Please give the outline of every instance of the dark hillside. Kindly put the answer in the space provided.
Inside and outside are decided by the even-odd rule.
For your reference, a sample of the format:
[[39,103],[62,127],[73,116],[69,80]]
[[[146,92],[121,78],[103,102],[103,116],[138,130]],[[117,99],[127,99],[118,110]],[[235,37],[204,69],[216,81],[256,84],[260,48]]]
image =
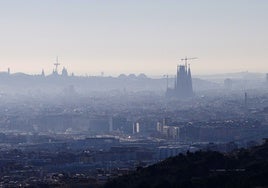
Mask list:
[[219,187],[244,187],[268,187],[268,143],[267,141],[262,145],[246,150],[245,148],[232,153],[226,154],[222,154],[217,152],[207,151],[201,151],[194,153],[188,153],[185,155],[179,155],[148,167],[138,169],[135,173],[115,179],[107,183],[104,187],[108,188],[139,188],[143,187],[150,188],[156,188],[160,187],[169,188],[181,187],[185,188],[190,187],[198,188]]

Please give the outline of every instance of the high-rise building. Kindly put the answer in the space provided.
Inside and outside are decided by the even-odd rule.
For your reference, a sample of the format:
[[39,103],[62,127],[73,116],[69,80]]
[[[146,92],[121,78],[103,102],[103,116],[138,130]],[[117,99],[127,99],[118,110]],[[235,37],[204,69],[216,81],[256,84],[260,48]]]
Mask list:
[[137,121],[137,123],[133,123],[133,134],[136,134],[140,132],[140,125]]
[[166,94],[167,97],[184,99],[185,98],[193,97],[193,90],[192,83],[191,70],[189,66],[187,70],[187,65],[180,65],[178,66],[177,67],[177,75],[175,79],[175,85],[174,89],[172,89],[168,88]]
[[268,84],[268,72],[266,75],[266,81]]

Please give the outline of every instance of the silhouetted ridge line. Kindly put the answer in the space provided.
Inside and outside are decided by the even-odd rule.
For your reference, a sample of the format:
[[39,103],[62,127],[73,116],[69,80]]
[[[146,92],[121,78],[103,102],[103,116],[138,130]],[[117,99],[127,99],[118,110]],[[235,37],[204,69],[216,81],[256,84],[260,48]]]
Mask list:
[[266,140],[264,144],[250,149],[242,149],[226,154],[213,151],[200,151],[193,153],[188,152],[186,155],[181,154],[175,157],[169,158],[161,162],[145,168],[140,167],[137,171],[132,174],[123,176],[112,180],[104,185],[103,188],[121,188],[125,187],[132,188],[138,188],[142,187],[153,188],[163,187],[167,188],[188,187],[194,188],[205,187],[242,187],[268,187],[268,141]]

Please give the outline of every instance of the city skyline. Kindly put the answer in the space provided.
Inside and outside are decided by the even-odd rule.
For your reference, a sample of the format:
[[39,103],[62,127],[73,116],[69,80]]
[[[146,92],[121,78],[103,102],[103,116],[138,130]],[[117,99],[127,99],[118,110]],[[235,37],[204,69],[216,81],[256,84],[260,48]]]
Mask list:
[[17,72],[24,72],[30,74],[40,74],[43,68],[46,74],[50,74],[53,70],[56,56],[59,56],[59,62],[69,70],[78,75],[100,75],[102,71],[106,75],[114,75],[136,73],[144,73],[150,75],[175,74],[174,67],[182,63],[180,59],[186,56],[199,58],[192,64],[194,68],[193,75],[247,71],[254,72],[267,72],[268,68],[267,61],[268,38],[266,34],[268,30],[267,14],[268,2],[261,0],[257,2],[239,0],[235,1],[213,2],[204,0],[196,2],[192,1],[141,1],[135,2],[115,1],[111,2],[105,1],[75,1],[71,0],[65,1],[34,1],[28,0],[24,1],[13,0],[9,1],[0,1],[0,20],[2,27],[0,32],[1,42],[0,71],[6,71],[9,67],[12,73]]

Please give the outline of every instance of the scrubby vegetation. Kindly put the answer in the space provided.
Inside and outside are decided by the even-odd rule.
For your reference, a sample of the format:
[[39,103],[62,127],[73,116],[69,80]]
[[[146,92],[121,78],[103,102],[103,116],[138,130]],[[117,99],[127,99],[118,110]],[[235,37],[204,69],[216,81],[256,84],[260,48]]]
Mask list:
[[268,187],[268,140],[264,144],[250,149],[241,149],[227,154],[211,151],[200,151],[193,153],[188,152],[185,156],[181,154],[146,168],[140,168],[134,173],[114,179],[105,184],[103,188],[173,188],[188,188],[192,187],[197,188],[222,187],[226,188],[235,187],[241,187],[245,188],[250,187]]

